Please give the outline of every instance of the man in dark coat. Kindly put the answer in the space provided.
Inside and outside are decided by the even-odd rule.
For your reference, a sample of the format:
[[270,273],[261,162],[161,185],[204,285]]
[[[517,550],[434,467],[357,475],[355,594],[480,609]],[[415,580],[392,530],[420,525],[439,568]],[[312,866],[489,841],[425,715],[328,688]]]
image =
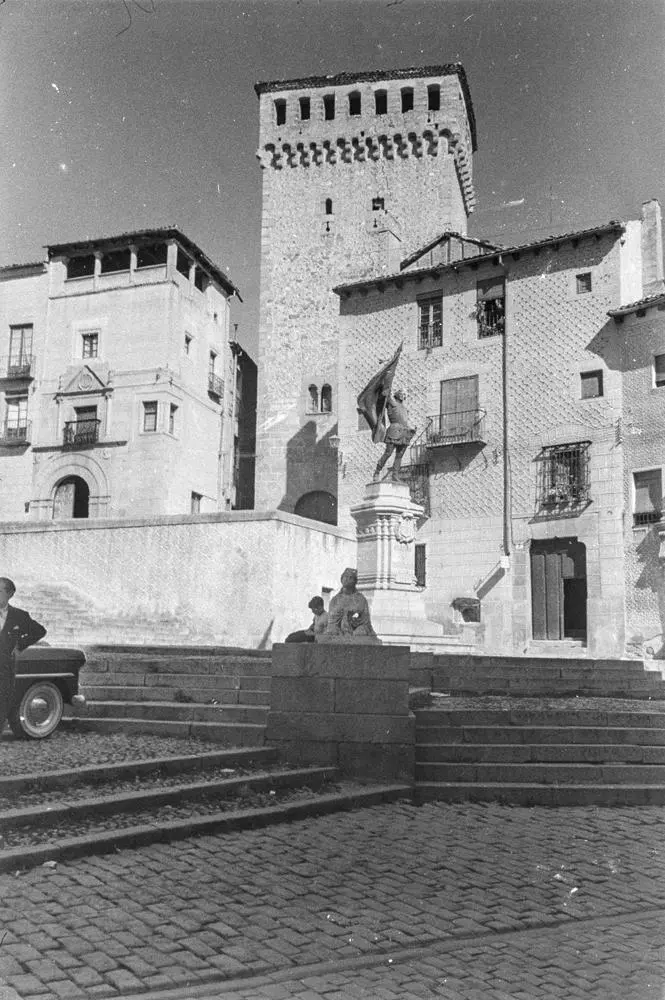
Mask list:
[[10,605],[9,601],[16,589],[12,580],[0,576],[0,734],[4,726],[10,707],[14,676],[14,652],[17,648],[20,651],[37,642],[46,635],[46,629],[36,621],[25,611]]

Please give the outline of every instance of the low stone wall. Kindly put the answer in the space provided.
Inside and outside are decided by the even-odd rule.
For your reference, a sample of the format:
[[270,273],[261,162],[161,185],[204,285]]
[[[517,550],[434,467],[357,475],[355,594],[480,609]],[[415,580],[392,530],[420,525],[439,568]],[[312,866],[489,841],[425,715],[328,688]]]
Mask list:
[[239,512],[129,520],[95,520],[5,523],[0,525],[0,572],[13,578],[73,586],[96,603],[100,616],[178,616],[209,631],[219,645],[267,648],[296,628],[307,627],[312,619],[306,602],[325,588],[337,591],[341,572],[348,565],[355,565],[356,539],[348,532],[282,512]]
[[345,776],[414,782],[415,719],[409,708],[410,651],[408,647],[340,644],[312,644],[290,645],[278,644],[272,650],[271,704],[265,740],[280,749],[289,763],[338,766]]

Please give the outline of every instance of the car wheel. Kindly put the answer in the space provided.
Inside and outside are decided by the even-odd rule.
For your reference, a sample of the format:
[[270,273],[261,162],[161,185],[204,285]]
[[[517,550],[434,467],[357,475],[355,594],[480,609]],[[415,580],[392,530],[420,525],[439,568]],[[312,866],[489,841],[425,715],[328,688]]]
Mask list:
[[41,739],[49,736],[58,726],[62,718],[64,705],[62,694],[57,686],[49,682],[41,681],[33,684],[24,693],[18,705],[10,712],[9,723],[14,735],[20,738]]

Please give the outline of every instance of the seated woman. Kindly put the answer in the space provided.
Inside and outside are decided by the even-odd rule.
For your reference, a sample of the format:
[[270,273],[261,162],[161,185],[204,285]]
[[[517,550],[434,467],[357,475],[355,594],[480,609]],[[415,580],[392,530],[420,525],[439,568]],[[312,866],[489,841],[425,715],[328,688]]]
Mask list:
[[341,577],[342,588],[331,600],[328,616],[328,624],[325,635],[332,635],[352,637],[368,636],[376,638],[371,622],[368,602],[364,596],[356,590],[358,575],[356,569],[346,568]]

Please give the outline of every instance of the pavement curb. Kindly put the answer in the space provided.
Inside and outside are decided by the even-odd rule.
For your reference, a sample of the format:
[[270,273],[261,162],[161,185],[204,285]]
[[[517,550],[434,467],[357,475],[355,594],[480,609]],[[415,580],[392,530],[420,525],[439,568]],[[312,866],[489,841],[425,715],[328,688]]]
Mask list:
[[216,813],[190,819],[174,821],[159,827],[146,824],[89,836],[74,837],[48,845],[7,851],[0,858],[0,873],[36,866],[48,861],[68,860],[91,855],[109,853],[117,849],[142,847],[157,842],[166,843],[198,834],[233,832],[390,802],[405,798],[412,800],[414,790],[410,784],[372,786],[367,790],[350,793],[331,793],[309,800],[267,808],[240,810],[233,813]]

